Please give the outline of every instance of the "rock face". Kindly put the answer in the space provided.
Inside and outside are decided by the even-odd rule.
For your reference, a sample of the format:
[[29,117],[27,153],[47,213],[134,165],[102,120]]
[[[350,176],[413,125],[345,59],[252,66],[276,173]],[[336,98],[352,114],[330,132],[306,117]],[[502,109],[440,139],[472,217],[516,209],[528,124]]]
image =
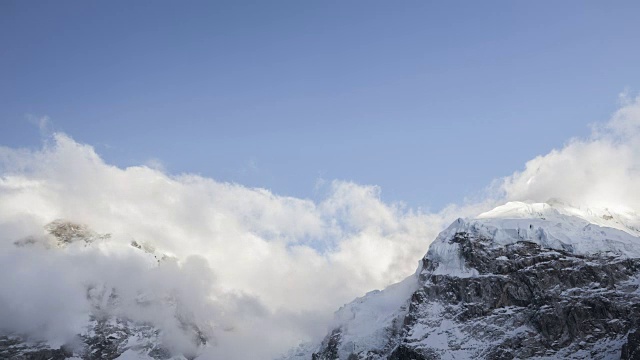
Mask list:
[[24,342],[24,340],[18,337],[12,336],[0,336],[0,359],[25,360],[64,360],[72,356],[72,352],[62,347],[57,349],[52,349],[40,344],[31,344]]
[[600,219],[613,222],[611,227],[596,225],[590,219],[550,207],[539,206],[541,211],[533,216],[518,204],[515,212],[501,209],[472,221],[458,220],[434,241],[415,274],[402,283],[379,292],[372,292],[338,310],[336,327],[309,358],[316,360],[343,359],[393,359],[397,360],[466,359],[640,359],[640,240],[636,230],[609,214]]
[[[196,356],[187,352],[176,354],[167,347],[163,341],[166,336],[161,330],[148,323],[135,322],[128,319],[110,314],[102,309],[94,307],[93,312],[83,332],[77,334],[75,339],[61,346],[55,345],[17,334],[0,335],[0,359],[17,360],[63,360],[67,359],[100,360],[111,360],[115,359],[126,360],[136,359],[147,360],[183,360],[192,359]],[[197,346],[205,346],[208,340],[194,324],[183,323],[184,331],[191,335],[191,339]],[[113,292],[95,291],[88,291],[88,297],[92,297],[91,301],[104,300],[99,298],[106,293],[110,301],[117,301],[117,297]]]
[[[78,335],[76,341],[59,347],[43,342],[15,335],[0,336],[0,359],[17,360],[53,360],[78,359],[95,360],[104,359],[108,360],[117,359],[164,359],[185,360],[183,356],[172,357],[171,353],[163,347],[160,337],[161,331],[147,324],[137,324],[126,320],[114,318],[104,318],[100,319],[92,318],[89,325],[84,333]],[[126,357],[129,353],[133,357]]]
[[624,360],[640,360],[640,331],[636,330],[630,332],[627,339],[627,342],[623,345],[621,359]]

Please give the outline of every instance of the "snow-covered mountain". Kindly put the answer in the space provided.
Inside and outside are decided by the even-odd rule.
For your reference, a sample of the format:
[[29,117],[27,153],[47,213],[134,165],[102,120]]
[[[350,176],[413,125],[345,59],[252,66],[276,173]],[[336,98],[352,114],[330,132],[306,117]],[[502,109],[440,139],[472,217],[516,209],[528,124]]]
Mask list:
[[[284,357],[289,360],[368,359],[507,359],[522,358],[555,359],[640,359],[640,217],[632,211],[578,208],[557,202],[531,204],[514,201],[470,219],[457,219],[435,239],[414,275],[381,291],[373,291],[336,311],[334,326],[320,344],[302,344]],[[183,305],[191,295],[188,290],[182,295],[151,288],[147,291],[118,289],[102,284],[87,283],[85,290],[88,307],[72,342],[57,343],[15,333],[0,333],[0,359],[117,359],[121,360],[158,359],[208,359],[200,350],[215,343],[213,332]],[[81,225],[66,221],[56,221],[46,227],[47,236],[25,238],[14,242],[14,248],[51,257],[57,247],[85,254],[100,246],[113,253],[145,259],[150,268],[159,270],[158,276],[142,280],[162,283],[163,267],[172,266],[173,259],[146,244],[133,241],[129,244],[111,243],[108,235],[98,234]]]
[[322,360],[335,359],[516,359],[530,358],[547,359],[640,359],[640,216],[630,211],[597,210],[572,207],[558,202],[531,204],[513,201],[472,219],[458,219],[434,240],[414,275],[381,291],[373,291],[337,310],[335,326],[320,345],[305,345],[292,351],[286,358]]
[[[127,289],[117,289],[104,283],[82,282],[86,306],[79,306],[73,311],[78,314],[78,318],[71,318],[68,313],[57,318],[60,326],[54,329],[45,329],[56,325],[48,323],[30,332],[6,331],[6,324],[0,323],[0,359],[23,360],[107,359],[130,360],[142,360],[163,359],[184,360],[195,357],[195,350],[206,345],[209,339],[198,325],[181,306],[182,299],[171,294],[154,297],[153,292],[141,292],[127,293]],[[106,251],[119,252],[124,256],[134,256],[144,260],[150,267],[171,266],[172,258],[156,252],[151,246],[134,241],[126,245],[109,243],[110,234],[98,234],[84,225],[64,220],[57,220],[45,226],[46,236],[32,236],[13,242],[16,249],[46,256],[37,259],[43,261],[56,255],[56,250],[65,250],[85,256],[101,247]],[[65,323],[72,324],[76,331],[72,336],[61,337],[51,333],[66,328]],[[185,350],[178,353],[169,350],[168,343],[176,340],[186,342]],[[156,321],[148,314],[164,312],[161,317],[166,324]],[[133,266],[129,271],[132,280],[138,269]],[[51,307],[50,312],[63,311],[64,307],[57,304],[61,308]],[[12,307],[10,303],[0,302],[0,306]],[[22,300],[28,303],[31,299],[25,296]],[[180,330],[171,334],[170,329],[176,329]],[[48,331],[48,336],[38,335]],[[34,285],[25,283],[25,288]],[[56,337],[64,340],[55,341]],[[20,272],[19,268],[12,271]]]

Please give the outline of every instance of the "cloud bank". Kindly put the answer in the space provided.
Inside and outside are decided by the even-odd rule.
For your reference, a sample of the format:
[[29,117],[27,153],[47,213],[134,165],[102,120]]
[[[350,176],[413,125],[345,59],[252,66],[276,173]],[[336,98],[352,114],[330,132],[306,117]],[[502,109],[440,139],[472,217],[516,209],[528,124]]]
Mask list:
[[[78,331],[90,310],[86,292],[87,287],[115,288],[120,296],[124,315],[153,323],[169,334],[180,334],[179,317],[197,318],[199,329],[205,329],[217,345],[207,349],[213,357],[231,359],[262,358],[273,356],[300,342],[321,336],[337,307],[366,292],[400,280],[414,271],[418,260],[447,218],[443,215],[425,214],[380,201],[380,188],[338,181],[328,184],[326,197],[320,202],[275,195],[265,189],[253,189],[188,174],[172,176],[147,166],[120,168],[106,164],[90,146],[79,143],[59,132],[38,151],[0,148],[0,230],[2,253],[0,283],[0,327],[61,342]],[[85,225],[97,232],[112,235],[87,247],[82,243],[62,247],[16,247],[13,242],[31,236],[47,237],[43,227],[55,219],[65,219]],[[161,299],[170,295],[184,311],[164,306],[149,312],[134,301],[141,294]],[[174,260],[157,265],[143,252],[131,246],[133,241]],[[175,350],[183,351],[188,341],[177,341],[172,335]]]
[[[81,144],[58,132],[37,151],[0,147],[0,331],[21,332],[62,344],[79,331],[93,309],[109,307],[108,293],[118,292],[118,306],[111,310],[133,319],[152,323],[165,333],[167,343],[176,351],[197,352],[184,330],[184,322],[194,323],[214,344],[205,350],[207,358],[241,359],[274,357],[301,342],[322,337],[337,307],[373,289],[380,289],[413,273],[419,260],[442,227],[460,216],[473,216],[497,204],[512,200],[544,202],[555,197],[580,206],[594,206],[636,211],[640,208],[640,99],[632,99],[616,112],[610,121],[595,127],[589,139],[572,139],[562,148],[528,161],[524,169],[496,182],[485,200],[460,206],[452,205],[437,213],[425,213],[380,201],[380,189],[337,180],[327,184],[327,195],[319,202],[277,195],[263,189],[250,188],[189,174],[170,176],[157,167],[139,166],[122,169],[105,163],[89,145]],[[88,246],[80,241],[61,247],[51,246],[51,238],[43,227],[57,218],[84,224],[97,233],[112,235]],[[36,238],[30,246],[15,246],[15,240]],[[130,245],[134,242],[146,252]]]
[[563,148],[535,158],[526,163],[526,169],[498,182],[499,189],[507,200],[515,200],[543,202],[555,198],[568,202],[577,206],[597,207],[636,212],[640,209],[640,97],[633,99],[623,98],[624,106],[617,111],[608,122],[594,125],[591,137],[587,139],[572,139]]

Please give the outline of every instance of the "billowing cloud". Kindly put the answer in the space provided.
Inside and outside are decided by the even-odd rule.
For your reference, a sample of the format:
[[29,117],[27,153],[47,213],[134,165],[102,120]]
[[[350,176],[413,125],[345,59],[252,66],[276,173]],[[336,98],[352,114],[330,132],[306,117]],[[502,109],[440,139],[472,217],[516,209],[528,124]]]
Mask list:
[[[439,231],[456,217],[475,215],[496,204],[511,200],[544,202],[555,197],[576,205],[619,208],[637,211],[640,207],[640,99],[629,100],[608,122],[595,127],[590,139],[571,139],[564,147],[529,161],[523,170],[496,182],[490,199],[460,206],[452,205],[437,213],[425,213],[380,200],[380,188],[336,180],[322,185],[327,195],[319,201],[281,196],[264,189],[249,188],[189,174],[169,175],[158,166],[116,167],[105,163],[91,146],[79,143],[59,132],[38,150],[0,148],[0,329],[30,334],[63,343],[82,326],[92,308],[113,306],[124,316],[156,325],[166,333],[166,342],[177,351],[195,351],[185,332],[185,322],[194,324],[216,344],[206,350],[209,357],[231,359],[270,358],[303,341],[317,339],[324,334],[335,310],[341,305],[370,290],[382,288],[414,272],[417,263]],[[56,247],[43,227],[58,218],[84,224],[98,234],[111,234],[87,246],[81,242]],[[118,293],[118,306],[109,304],[111,292]]]
[[525,200],[543,202],[556,198],[578,206],[605,207],[625,211],[637,211],[640,207],[640,98],[626,100],[625,105],[614,114],[610,121],[595,126],[589,139],[572,139],[561,150],[554,150],[547,154],[530,160],[522,172],[517,172],[499,184],[507,200]]
[[[326,197],[319,202],[277,195],[263,189],[254,189],[193,175],[171,176],[158,169],[142,166],[123,169],[106,164],[91,147],[58,133],[39,151],[0,148],[0,233],[3,258],[0,279],[0,317],[4,326],[20,332],[35,333],[45,338],[73,334],[88,311],[86,288],[93,286],[117,289],[124,315],[153,323],[170,333],[177,333],[176,311],[163,307],[148,312],[136,304],[136,297],[143,293],[159,299],[170,294],[187,310],[177,316],[198,319],[198,327],[209,331],[217,345],[208,350],[215,355],[230,359],[263,358],[278,354],[302,340],[312,339],[323,334],[333,312],[341,305],[366,292],[400,280],[415,271],[418,260],[444,223],[456,215],[426,214],[414,211],[399,204],[386,204],[380,200],[380,188],[338,181],[326,185]],[[110,233],[111,237],[87,247],[81,244],[57,248],[15,246],[13,241],[30,236],[46,236],[42,227],[56,219],[67,219],[87,226],[97,233]],[[130,244],[134,242],[174,260],[156,265]],[[176,350],[186,346],[172,335]]]

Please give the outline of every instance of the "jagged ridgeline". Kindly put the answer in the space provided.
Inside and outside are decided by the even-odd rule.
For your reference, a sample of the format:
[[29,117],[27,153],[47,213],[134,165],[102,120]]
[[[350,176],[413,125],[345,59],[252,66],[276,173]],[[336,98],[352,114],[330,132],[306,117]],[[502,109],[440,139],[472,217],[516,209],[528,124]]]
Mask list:
[[45,231],[51,236],[45,237],[30,236],[13,242],[17,246],[25,246],[39,244],[47,246],[53,245],[58,247],[62,247],[75,242],[80,241],[89,244],[95,241],[108,239],[112,236],[109,234],[99,234],[91,230],[85,225],[62,219],[58,219],[49,223],[44,226]]
[[[606,210],[578,209],[565,205],[509,203],[473,219],[458,219],[433,241],[414,275],[381,291],[373,291],[336,311],[335,324],[321,343],[302,345],[283,359],[331,360],[524,359],[640,359],[640,215]],[[13,333],[0,335],[0,359],[192,359],[198,357],[199,350],[212,344],[211,332],[180,306],[180,299],[164,294],[155,297],[142,293],[125,299],[138,311],[166,310],[179,331],[168,336],[155,322],[135,320],[122,310],[124,297],[119,289],[106,283],[87,283],[85,291],[90,310],[83,330],[63,345],[54,345],[25,334]],[[99,234],[80,224],[59,220],[45,226],[45,235],[26,238],[15,242],[18,251],[62,252],[81,249],[88,250],[113,242],[108,235]],[[172,263],[173,259],[159,252],[151,245],[134,240],[123,247],[147,260],[152,268]],[[177,350],[166,342],[179,334],[188,346]]]
[[459,359],[640,359],[640,243],[637,214],[617,213],[607,210],[577,209],[564,205],[510,203],[471,220],[459,219],[438,236],[423,259],[415,275],[382,291],[374,291],[341,308],[336,314],[336,324],[320,345],[308,344],[290,353],[286,359],[333,360],[379,359],[406,360]]

